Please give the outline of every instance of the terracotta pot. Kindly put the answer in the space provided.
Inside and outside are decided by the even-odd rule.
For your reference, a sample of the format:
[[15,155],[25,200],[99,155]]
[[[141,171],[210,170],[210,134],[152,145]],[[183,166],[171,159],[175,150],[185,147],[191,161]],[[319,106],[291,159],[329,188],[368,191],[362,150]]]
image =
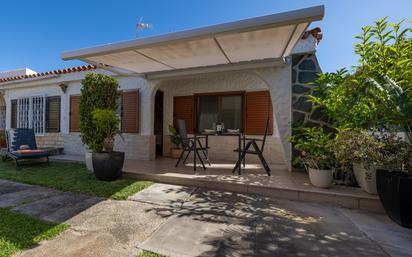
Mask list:
[[179,158],[182,152],[182,149],[176,148],[171,148],[170,153],[170,157],[173,158],[177,158],[175,159]]
[[333,181],[333,171],[331,170],[321,170],[309,168],[308,173],[309,171],[309,175],[310,181],[312,184],[313,185],[320,188],[327,188],[331,186]]

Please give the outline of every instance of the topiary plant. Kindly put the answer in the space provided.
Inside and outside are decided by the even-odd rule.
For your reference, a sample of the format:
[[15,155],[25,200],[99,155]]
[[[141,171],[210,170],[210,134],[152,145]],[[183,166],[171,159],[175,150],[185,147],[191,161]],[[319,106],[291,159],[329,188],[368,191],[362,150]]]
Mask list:
[[102,109],[116,111],[117,107],[117,100],[119,95],[118,91],[119,87],[118,82],[113,78],[107,75],[92,73],[88,73],[82,81],[82,85],[79,108],[80,116],[80,129],[82,142],[93,150],[96,137],[96,130],[95,125],[93,122],[92,112],[97,109]]

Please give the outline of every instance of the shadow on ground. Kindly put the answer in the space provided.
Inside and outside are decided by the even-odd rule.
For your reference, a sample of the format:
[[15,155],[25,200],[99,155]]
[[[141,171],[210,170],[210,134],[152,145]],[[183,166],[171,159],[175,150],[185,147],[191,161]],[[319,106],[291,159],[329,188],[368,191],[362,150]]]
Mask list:
[[[165,195],[189,195],[184,202],[171,198],[148,211],[170,219],[157,230],[151,238],[142,245],[143,249],[171,256],[388,256],[377,244],[373,242],[336,208],[331,206],[287,201],[277,201],[262,197],[218,191],[214,191],[181,187],[162,190]],[[182,206],[172,211],[170,206]]]

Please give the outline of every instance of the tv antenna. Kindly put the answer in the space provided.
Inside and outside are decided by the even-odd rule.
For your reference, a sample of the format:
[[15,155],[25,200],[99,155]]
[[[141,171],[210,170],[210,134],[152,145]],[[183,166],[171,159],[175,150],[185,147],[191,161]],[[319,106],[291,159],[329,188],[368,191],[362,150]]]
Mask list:
[[139,37],[139,32],[140,32],[147,29],[151,29],[153,28],[153,24],[145,23],[143,22],[143,18],[142,16],[136,24],[136,37]]

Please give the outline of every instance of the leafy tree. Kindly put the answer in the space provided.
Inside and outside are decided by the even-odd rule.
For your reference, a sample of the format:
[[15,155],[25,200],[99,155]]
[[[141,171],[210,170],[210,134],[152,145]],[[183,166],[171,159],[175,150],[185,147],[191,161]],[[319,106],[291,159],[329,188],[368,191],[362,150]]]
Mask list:
[[113,78],[107,75],[92,73],[88,73],[82,81],[82,87],[79,107],[80,117],[80,129],[82,142],[91,148],[96,137],[96,127],[93,121],[93,111],[97,109],[102,109],[116,111],[117,107],[117,100],[119,95],[118,90],[118,82]]
[[[336,127],[342,129],[379,127],[386,126],[401,126],[406,131],[410,130],[411,119],[412,97],[412,41],[410,37],[412,27],[402,28],[406,21],[402,21],[392,24],[385,17],[370,26],[363,27],[361,35],[356,37],[360,42],[355,45],[355,53],[359,55],[359,65],[350,73],[346,68],[333,73],[320,74],[316,82],[318,94],[311,96],[312,101],[318,104],[331,119]],[[393,91],[397,88],[398,93]]]

